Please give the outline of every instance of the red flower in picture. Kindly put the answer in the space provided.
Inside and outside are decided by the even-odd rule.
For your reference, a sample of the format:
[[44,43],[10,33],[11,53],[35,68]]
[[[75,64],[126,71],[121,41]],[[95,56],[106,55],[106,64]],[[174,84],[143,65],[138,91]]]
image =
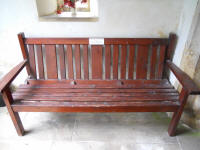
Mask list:
[[64,5],[63,5],[59,7],[58,6],[57,13],[57,14],[61,14],[62,13],[62,9],[64,6],[65,5],[69,6],[67,7],[75,8],[76,6],[75,4],[77,1],[81,1],[81,3],[87,3],[87,0],[64,0]]

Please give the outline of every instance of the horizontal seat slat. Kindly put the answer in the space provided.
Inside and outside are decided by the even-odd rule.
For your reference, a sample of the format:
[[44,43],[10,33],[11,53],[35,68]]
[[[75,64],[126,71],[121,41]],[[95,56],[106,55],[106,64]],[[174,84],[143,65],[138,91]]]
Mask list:
[[174,101],[178,100],[179,96],[173,96],[175,95],[170,96],[168,95],[164,95],[146,96],[98,96],[94,97],[94,96],[89,97],[91,96],[83,97],[85,96],[77,97],[79,96],[75,97],[59,96],[39,95],[33,96],[29,95],[27,96],[21,95],[15,95],[13,96],[14,100],[18,100],[35,101],[83,101],[81,102],[88,101],[157,101],[155,100],[162,101],[169,100]]
[[157,97],[162,96],[179,96],[179,94],[177,93],[93,93],[95,92],[91,93],[86,93],[88,92],[82,93],[60,93],[44,92],[16,92],[12,95],[15,96],[43,96],[52,97],[50,96],[61,97],[63,96],[68,97],[106,97],[104,96],[109,97],[114,97],[118,96],[123,97],[131,96],[134,97],[157,96]]
[[17,101],[12,104],[12,106],[13,110],[17,112],[68,112],[172,112],[176,110],[180,105],[180,103],[178,102],[167,102],[169,101],[161,102],[151,102],[147,103],[143,102],[87,102],[83,103],[77,102],[43,102],[45,101],[39,102],[25,102]]
[[45,92],[64,93],[62,92],[67,93],[112,93],[110,92],[115,93],[176,93],[178,92],[174,89],[134,89],[130,88],[118,89],[120,88],[112,89],[97,89],[99,88],[94,89],[90,89],[84,88],[86,89],[81,89],[75,88],[77,89],[73,89],[67,88],[69,89],[53,88],[55,89],[45,87],[39,88],[34,88],[28,87],[26,88],[18,88],[17,91],[19,93],[31,92],[32,93],[43,93]]

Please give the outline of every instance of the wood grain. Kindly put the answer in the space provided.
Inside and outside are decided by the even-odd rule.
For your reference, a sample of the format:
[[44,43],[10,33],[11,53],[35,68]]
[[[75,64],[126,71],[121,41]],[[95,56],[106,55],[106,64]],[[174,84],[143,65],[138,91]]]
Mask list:
[[57,65],[56,50],[56,49],[55,45],[45,45],[46,62],[47,72],[47,78],[50,79],[56,79],[58,78]]

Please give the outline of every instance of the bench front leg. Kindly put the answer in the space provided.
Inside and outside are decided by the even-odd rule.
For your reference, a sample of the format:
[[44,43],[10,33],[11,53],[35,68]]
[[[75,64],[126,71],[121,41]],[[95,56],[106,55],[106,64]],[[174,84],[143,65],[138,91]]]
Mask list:
[[180,95],[180,99],[179,99],[181,104],[177,111],[175,112],[174,113],[168,129],[168,134],[171,136],[175,136],[176,129],[180,119],[183,111],[184,109],[184,107],[187,101],[187,99],[189,95],[189,94],[188,90],[187,90],[183,88],[182,89]]
[[21,120],[19,116],[18,112],[14,112],[11,106],[11,105],[13,102],[13,100],[11,92],[9,88],[8,87],[6,88],[2,91],[2,95],[5,103],[7,107],[9,113],[13,123],[19,136],[23,136],[25,131],[24,130]]

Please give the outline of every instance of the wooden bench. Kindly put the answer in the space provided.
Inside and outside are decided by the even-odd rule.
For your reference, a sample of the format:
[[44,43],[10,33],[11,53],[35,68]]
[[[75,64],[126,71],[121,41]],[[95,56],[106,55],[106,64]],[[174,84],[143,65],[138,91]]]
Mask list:
[[[175,130],[179,121],[189,94],[200,94],[200,91],[188,75],[181,70],[171,61],[176,42],[176,34],[170,34],[169,38],[108,38],[96,40],[96,45],[94,39],[84,38],[25,38],[23,33],[17,35],[18,36],[24,60],[7,74],[0,82],[0,90],[18,134],[23,136],[24,130],[18,112],[175,112],[169,126],[168,132],[170,136],[175,135]],[[11,83],[25,66],[29,77],[24,85],[20,85],[14,93],[11,92],[9,87]],[[180,93],[171,85],[168,79],[168,72],[170,69],[183,87]]]

